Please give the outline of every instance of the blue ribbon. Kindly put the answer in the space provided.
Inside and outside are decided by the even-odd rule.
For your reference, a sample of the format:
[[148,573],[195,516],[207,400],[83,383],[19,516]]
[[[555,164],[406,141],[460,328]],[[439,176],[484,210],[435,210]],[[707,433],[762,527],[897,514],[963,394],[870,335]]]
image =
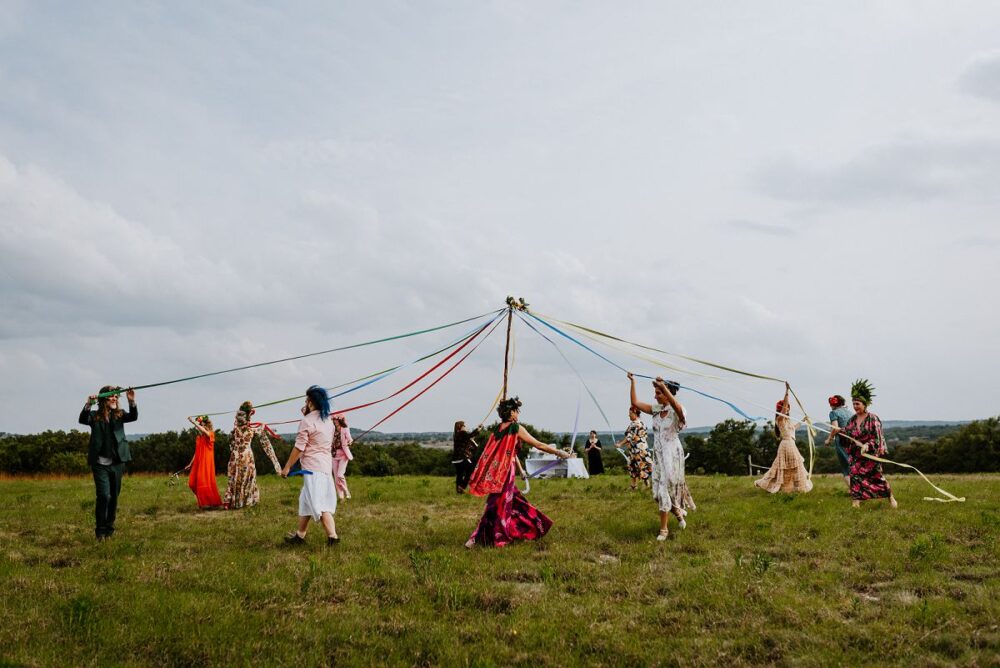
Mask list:
[[[596,351],[589,346],[528,311],[527,315],[564,337],[573,342],[620,370],[628,373],[628,370],[602,354]],[[739,415],[748,420],[753,422],[766,420],[759,416],[754,417],[749,415],[732,402],[724,399],[684,385],[677,383],[679,387],[687,390],[712,400],[725,404]],[[654,377],[642,374],[635,373],[634,376],[652,380]]]

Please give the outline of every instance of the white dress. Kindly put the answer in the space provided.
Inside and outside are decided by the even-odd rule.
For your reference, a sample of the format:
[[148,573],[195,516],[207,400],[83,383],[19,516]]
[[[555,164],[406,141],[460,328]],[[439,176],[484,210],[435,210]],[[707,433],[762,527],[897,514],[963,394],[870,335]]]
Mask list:
[[685,454],[678,434],[684,428],[686,415],[678,416],[671,406],[653,405],[652,427],[654,436],[653,443],[653,459],[652,492],[661,512],[669,512],[674,506],[683,510],[694,510],[696,507],[685,481]]

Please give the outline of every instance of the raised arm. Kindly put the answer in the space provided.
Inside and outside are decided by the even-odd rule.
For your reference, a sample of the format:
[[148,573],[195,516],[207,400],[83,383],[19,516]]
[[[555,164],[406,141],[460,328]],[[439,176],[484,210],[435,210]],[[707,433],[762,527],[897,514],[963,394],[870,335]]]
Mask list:
[[524,427],[519,425],[518,435],[522,441],[537,449],[564,459],[570,458],[570,454],[557,449],[547,444],[540,442],[527,431]]
[[128,401],[129,407],[128,413],[123,416],[121,420],[122,423],[127,423],[136,421],[138,417],[138,412],[135,397],[135,390],[131,387],[129,387],[126,392],[126,396]]
[[669,389],[665,381],[661,377],[657,377],[654,382],[661,388],[669,405],[673,408],[677,415],[679,420],[684,421],[684,414],[682,405],[678,402],[673,394]]
[[91,424],[91,413],[90,409],[97,400],[96,395],[90,395],[78,418],[79,423],[83,425],[90,426]]
[[193,417],[189,416],[187,419],[199,432],[207,436],[211,434],[208,429],[202,426],[202,425],[195,421]]
[[631,405],[639,410],[647,414],[652,414],[652,405],[638,401],[636,389],[635,379],[632,373],[630,371],[627,375],[630,382],[630,397]]

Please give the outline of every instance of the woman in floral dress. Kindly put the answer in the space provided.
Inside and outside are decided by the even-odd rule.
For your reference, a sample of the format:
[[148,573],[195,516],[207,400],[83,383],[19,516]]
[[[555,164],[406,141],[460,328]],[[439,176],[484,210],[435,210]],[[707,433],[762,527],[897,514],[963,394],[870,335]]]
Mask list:
[[844,429],[834,428],[834,434],[842,434],[848,437],[847,448],[850,466],[850,492],[853,507],[860,507],[861,501],[880,498],[888,498],[891,507],[895,509],[898,505],[883,473],[881,464],[863,455],[868,454],[883,458],[888,452],[880,418],[867,410],[874,396],[872,387],[867,380],[862,379],[855,382],[851,389],[852,403],[855,413]]
[[804,466],[804,460],[795,443],[795,434],[798,424],[792,422],[789,416],[790,409],[789,394],[790,390],[786,382],[786,392],[784,398],[776,404],[775,430],[780,439],[779,447],[771,467],[762,478],[754,482],[755,486],[771,493],[782,492],[809,492],[813,485]]
[[263,424],[250,424],[250,418],[255,412],[251,402],[245,400],[237,412],[230,440],[231,452],[227,470],[228,484],[224,499],[225,506],[231,510],[256,505],[259,501],[259,491],[256,480],[255,461],[251,447],[253,437],[259,434],[261,445],[274,467],[275,473],[280,474],[281,468]]
[[570,458],[570,454],[540,442],[518,423],[520,400],[514,397],[500,402],[498,412],[501,422],[491,435],[470,480],[469,493],[478,496],[488,495],[483,515],[464,547],[471,548],[475,546],[501,547],[517,540],[536,540],[547,534],[553,522],[528,502],[515,484],[518,450],[522,441],[542,451],[564,459]]
[[685,480],[685,457],[679,434],[686,424],[686,414],[683,407],[675,397],[680,385],[672,381],[668,383],[658,377],[653,382],[656,404],[638,402],[634,377],[629,372],[631,405],[643,412],[652,415],[652,424],[654,433],[652,487],[654,499],[659,503],[660,529],[656,539],[662,541],[667,539],[669,517],[671,513],[678,519],[680,528],[686,528],[686,512],[696,508]]
[[634,406],[630,406],[628,413],[630,422],[625,432],[622,440],[615,444],[619,448],[624,447],[627,457],[627,468],[631,479],[630,490],[637,490],[637,483],[641,480],[645,486],[649,487],[653,468],[652,458],[649,449],[647,439],[647,431],[640,417],[640,411]]

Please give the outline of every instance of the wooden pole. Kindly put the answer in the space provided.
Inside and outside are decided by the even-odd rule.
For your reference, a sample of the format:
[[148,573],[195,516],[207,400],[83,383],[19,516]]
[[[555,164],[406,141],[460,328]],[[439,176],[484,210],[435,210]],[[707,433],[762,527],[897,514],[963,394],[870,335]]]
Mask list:
[[511,334],[513,307],[508,307],[508,318],[506,335],[505,354],[503,376],[503,383],[502,387],[501,402],[507,399],[509,355]]

